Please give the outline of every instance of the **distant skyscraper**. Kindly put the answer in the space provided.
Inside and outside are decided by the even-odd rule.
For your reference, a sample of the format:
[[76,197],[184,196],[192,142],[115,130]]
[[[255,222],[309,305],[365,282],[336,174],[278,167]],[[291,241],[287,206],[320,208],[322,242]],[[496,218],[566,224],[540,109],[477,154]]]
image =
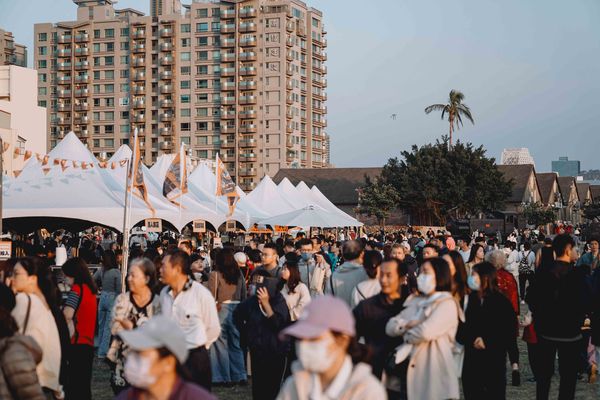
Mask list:
[[557,173],[561,176],[571,176],[576,177],[581,173],[580,164],[580,160],[570,160],[566,157],[559,157],[559,161],[552,161],[552,171]]
[[15,65],[23,67],[27,67],[27,51],[25,46],[20,44],[15,43],[14,37],[11,32],[8,32],[0,28],[0,65]]
[[535,165],[533,158],[530,154],[528,148],[509,148],[503,150],[501,157],[501,165],[523,165],[528,164]]

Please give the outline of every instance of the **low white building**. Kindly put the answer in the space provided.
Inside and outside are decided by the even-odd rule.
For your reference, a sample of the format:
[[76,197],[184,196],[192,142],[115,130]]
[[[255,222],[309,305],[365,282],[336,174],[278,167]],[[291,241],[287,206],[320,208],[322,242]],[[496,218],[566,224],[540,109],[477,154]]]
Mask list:
[[38,106],[37,85],[37,70],[10,65],[12,66],[0,66],[0,135],[5,143],[11,144],[9,150],[4,153],[3,162],[3,172],[13,177],[15,172],[19,173],[24,164],[23,157],[13,158],[15,146],[36,153],[45,154],[47,150],[46,134],[47,130],[46,121],[46,108]]

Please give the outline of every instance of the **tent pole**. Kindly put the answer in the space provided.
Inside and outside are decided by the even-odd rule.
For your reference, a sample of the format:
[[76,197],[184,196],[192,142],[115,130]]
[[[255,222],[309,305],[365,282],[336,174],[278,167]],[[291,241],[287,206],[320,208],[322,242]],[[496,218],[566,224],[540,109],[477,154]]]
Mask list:
[[126,177],[125,198],[125,203],[123,221],[123,228],[122,235],[123,239],[122,250],[123,258],[121,267],[122,293],[125,293],[126,289],[126,280],[128,263],[129,253],[129,231],[127,218],[128,214],[129,202],[129,189],[131,178],[131,174],[132,164],[129,158],[127,161],[127,173]]

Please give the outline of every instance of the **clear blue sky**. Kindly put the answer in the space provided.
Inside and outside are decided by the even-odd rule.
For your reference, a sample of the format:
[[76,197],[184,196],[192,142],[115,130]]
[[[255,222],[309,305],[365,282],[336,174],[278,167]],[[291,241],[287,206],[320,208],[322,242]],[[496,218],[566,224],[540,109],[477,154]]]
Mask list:
[[[600,168],[600,1],[596,0],[427,0],[385,0],[369,1],[343,0],[308,0],[309,4],[323,11],[328,32],[328,131],[332,138],[332,161],[338,166],[379,166],[411,145],[431,142],[448,131],[447,124],[436,115],[425,115],[423,110],[428,104],[445,102],[451,88],[463,91],[476,119],[475,126],[467,125],[456,134],[459,138],[487,148],[490,155],[499,158],[503,147],[528,147],[535,158],[538,171],[550,171],[550,161],[562,155],[581,160],[583,169]],[[0,27],[14,32],[17,41],[28,45],[32,61],[33,23],[75,19],[76,7],[71,0],[0,0]],[[148,0],[120,0],[118,7],[132,7],[148,13]],[[397,114],[396,120],[391,120],[391,114]]]

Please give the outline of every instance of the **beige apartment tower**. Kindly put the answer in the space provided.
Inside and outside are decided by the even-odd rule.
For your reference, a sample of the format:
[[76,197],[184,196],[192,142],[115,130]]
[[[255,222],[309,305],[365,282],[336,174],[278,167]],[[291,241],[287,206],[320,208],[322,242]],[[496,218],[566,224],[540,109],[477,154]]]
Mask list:
[[329,138],[326,132],[326,33],[320,12],[297,0],[266,0],[194,1],[189,5],[182,5],[179,0],[150,0],[150,17],[132,9],[115,9],[111,0],[73,0],[78,7],[78,21],[35,24],[35,67],[38,71],[39,104],[48,108],[49,148],[72,129],[98,157],[108,157],[122,144],[131,142],[135,128],[140,135],[144,159],[147,164],[153,163],[159,155],[176,151],[183,142],[194,157],[212,159],[218,153],[242,189],[251,191],[265,174],[273,176],[280,168],[317,168],[329,166]]
[[4,30],[0,28],[0,65],[15,65],[27,68],[27,53],[26,46],[16,43],[12,33]]

